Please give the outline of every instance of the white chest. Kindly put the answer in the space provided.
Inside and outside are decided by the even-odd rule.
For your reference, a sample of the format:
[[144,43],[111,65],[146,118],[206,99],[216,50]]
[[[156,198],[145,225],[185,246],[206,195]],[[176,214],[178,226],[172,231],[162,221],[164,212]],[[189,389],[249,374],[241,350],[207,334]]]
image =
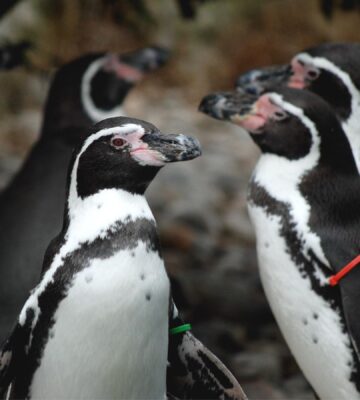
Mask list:
[[360,395],[349,380],[352,368],[352,357],[349,346],[350,344],[348,335],[342,332],[339,316],[324,299],[311,290],[310,280],[302,277],[297,267],[291,258],[285,242],[280,233],[280,219],[277,215],[270,217],[263,209],[252,204],[249,208],[250,215],[256,231],[258,260],[261,279],[266,295],[278,324],[294,356],[305,375],[321,399],[359,399]]
[[163,399],[165,395],[168,334],[169,281],[164,268],[163,262],[156,253],[147,252],[145,244],[141,242],[132,250],[120,251],[108,259],[97,259],[92,261],[91,265],[76,275],[66,298],[62,300],[55,315],[55,323],[51,333],[51,337],[46,345],[40,366],[35,373],[30,390],[31,398],[124,399]]

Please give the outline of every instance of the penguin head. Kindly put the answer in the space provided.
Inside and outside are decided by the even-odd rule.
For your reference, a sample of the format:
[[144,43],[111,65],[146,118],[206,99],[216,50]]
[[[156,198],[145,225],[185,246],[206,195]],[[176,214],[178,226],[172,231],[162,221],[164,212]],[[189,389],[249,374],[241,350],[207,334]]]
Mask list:
[[260,94],[284,86],[299,89],[307,89],[317,94],[328,102],[334,109],[341,120],[346,120],[350,117],[351,113],[358,110],[352,110],[352,96],[357,96],[360,89],[360,70],[359,66],[360,52],[360,44],[356,43],[327,43],[314,47],[310,48],[294,56],[289,65],[267,67],[250,71],[240,76],[236,82],[236,86],[237,90],[253,94]]
[[43,135],[68,128],[88,127],[89,125],[110,117],[122,115],[121,105],[129,91],[148,73],[165,64],[169,56],[169,51],[159,47],[150,47],[123,54],[101,53],[85,55],[63,66],[56,74],[51,85],[46,104],[43,131]]
[[280,88],[275,92],[268,92],[257,96],[238,92],[216,93],[205,97],[200,105],[200,110],[215,118],[230,121],[248,131],[255,142],[259,146],[263,153],[271,153],[292,160],[298,160],[315,151],[319,153],[324,162],[341,163],[340,159],[349,158],[350,164],[354,165],[351,150],[340,124],[331,107],[320,97],[306,90],[302,91],[289,88]]
[[287,85],[294,88],[307,89],[317,94],[327,101],[334,109],[339,117],[343,120],[347,120],[351,114],[352,110],[352,98],[360,88],[360,70],[359,72],[360,45],[353,43],[326,43],[319,46],[308,49],[301,53],[294,56],[291,62],[291,68],[292,74]]
[[122,189],[132,193],[143,194],[146,189],[159,170],[167,163],[189,160],[198,157],[201,153],[200,146],[197,140],[181,134],[175,135],[167,135],[162,133],[154,125],[138,119],[123,117],[117,117],[102,121],[94,126],[76,154],[72,168],[70,191],[75,196],[82,198],[90,196],[104,189]]

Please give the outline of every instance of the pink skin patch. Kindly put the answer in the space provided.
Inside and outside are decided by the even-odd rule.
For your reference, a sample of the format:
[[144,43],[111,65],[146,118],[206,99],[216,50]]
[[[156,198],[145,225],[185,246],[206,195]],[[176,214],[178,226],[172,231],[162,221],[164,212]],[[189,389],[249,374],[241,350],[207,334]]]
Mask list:
[[127,64],[120,61],[117,55],[112,54],[108,56],[107,55],[107,59],[104,65],[104,70],[115,73],[118,78],[124,79],[130,82],[136,82],[140,81],[143,77],[143,75],[141,71]]
[[253,106],[253,110],[248,114],[244,116],[235,115],[232,119],[233,122],[241,126],[248,131],[252,133],[261,133],[261,128],[264,126],[268,119],[273,118],[274,113],[279,112],[284,112],[281,108],[272,103],[268,95],[262,95],[256,102]]
[[305,88],[306,84],[305,82],[306,72],[306,67],[299,63],[299,62],[296,57],[294,57],[291,62],[291,66],[293,73],[293,74],[290,78],[288,83],[288,87],[294,88],[297,89],[301,89]]
[[139,148],[131,152],[132,157],[141,164],[145,165],[154,166],[163,166],[165,163],[162,154],[158,151],[147,148]]
[[289,80],[288,86],[293,88],[300,89],[306,88],[310,83],[318,78],[320,74],[320,70],[310,62],[301,61],[296,57],[294,57],[291,63],[293,74]]
[[141,139],[144,134],[143,130],[133,130],[135,131],[124,134],[115,135],[114,138],[118,137],[125,140],[126,144],[131,146],[130,154],[140,165],[160,166],[164,165],[163,155],[159,152],[155,150],[149,148],[148,144],[143,142]]

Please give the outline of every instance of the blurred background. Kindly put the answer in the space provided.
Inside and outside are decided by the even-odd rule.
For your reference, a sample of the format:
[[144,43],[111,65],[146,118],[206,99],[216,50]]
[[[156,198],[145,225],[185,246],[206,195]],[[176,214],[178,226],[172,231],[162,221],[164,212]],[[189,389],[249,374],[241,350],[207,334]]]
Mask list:
[[247,182],[259,154],[252,142],[240,128],[210,119],[196,111],[202,97],[213,90],[232,89],[236,76],[249,69],[267,64],[286,63],[298,50],[327,41],[360,41],[359,1],[353,0],[104,0],[1,0],[0,5],[0,46],[27,40],[32,44],[26,64],[10,71],[0,71],[0,188],[4,187],[21,164],[39,133],[45,98],[52,74],[57,67],[86,52],[104,50],[127,51],[153,44],[163,45],[172,50],[172,58],[164,68],[149,76],[132,91],[126,101],[125,110],[128,115],[148,120],[166,132],[173,133],[180,132],[198,137],[203,147],[203,157],[192,162],[166,166],[148,191],[148,198],[158,222],[168,271],[172,278],[174,296],[187,321],[193,324],[194,333],[230,367],[251,399],[314,399],[312,392],[295,363],[273,319],[262,290],[257,270],[254,233],[246,211]]

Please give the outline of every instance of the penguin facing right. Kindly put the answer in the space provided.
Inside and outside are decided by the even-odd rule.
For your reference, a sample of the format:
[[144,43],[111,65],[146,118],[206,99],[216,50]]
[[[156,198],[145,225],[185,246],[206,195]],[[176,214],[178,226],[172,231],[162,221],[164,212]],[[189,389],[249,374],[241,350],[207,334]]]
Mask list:
[[200,110],[218,119],[229,120],[247,130],[262,152],[249,184],[248,205],[250,216],[256,232],[258,261],[262,283],[273,313],[286,341],[305,376],[321,399],[360,399],[360,364],[359,359],[360,337],[360,268],[347,269],[351,262],[354,266],[360,251],[360,181],[351,149],[338,120],[329,104],[311,92],[279,87],[276,91],[258,95],[235,92],[223,94],[218,93],[205,97],[200,106]]
[[239,90],[244,90],[250,93],[262,93],[283,85],[294,88],[310,90],[326,100],[333,108],[341,122],[344,131],[350,143],[359,172],[360,170],[360,67],[360,43],[325,43],[320,45],[307,49],[295,55],[288,65],[268,67],[261,69],[250,71],[238,78],[236,85]]
[[65,192],[66,173],[74,145],[78,145],[86,135],[88,126],[102,118],[122,114],[122,105],[129,91],[145,74],[159,67],[165,63],[169,55],[168,51],[157,47],[150,47],[121,55],[111,54],[90,54],[77,59],[62,67],[56,74],[51,85],[45,107],[43,126],[40,136],[20,170],[0,196],[0,343],[9,332],[16,317],[30,290],[37,282],[48,241],[61,230]]
[[[166,394],[166,377],[168,346],[169,313],[171,309],[170,286],[162,258],[154,218],[144,196],[144,192],[158,172],[166,163],[193,159],[201,154],[198,142],[184,135],[164,135],[154,126],[144,121],[122,117],[105,120],[96,124],[76,153],[70,166],[65,217],[62,231],[51,243],[45,256],[42,277],[24,305],[12,334],[3,347],[0,358],[0,394],[9,398],[146,399],[164,399]],[[240,399],[245,397],[223,396]],[[232,387],[234,396],[237,387]],[[187,376],[192,371],[184,371]]]

